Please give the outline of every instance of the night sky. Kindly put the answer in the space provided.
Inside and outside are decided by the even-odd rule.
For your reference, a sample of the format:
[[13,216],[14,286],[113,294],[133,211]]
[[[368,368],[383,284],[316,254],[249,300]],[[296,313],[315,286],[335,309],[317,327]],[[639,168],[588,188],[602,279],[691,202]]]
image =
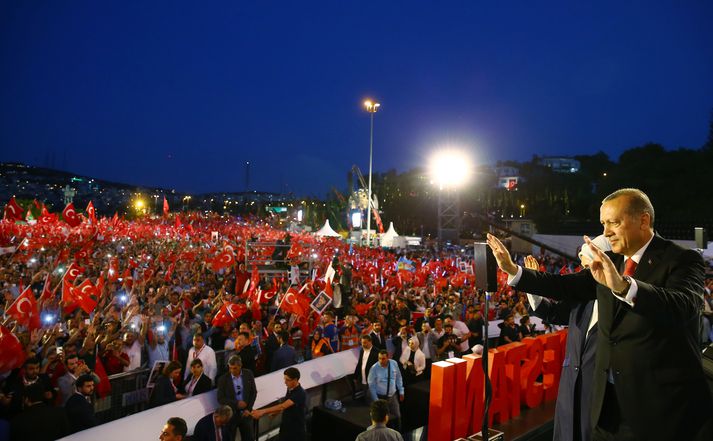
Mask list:
[[375,171],[406,170],[424,164],[431,150],[449,143],[469,148],[476,163],[492,163],[502,159],[529,160],[534,155],[594,154],[602,149],[614,160],[625,149],[655,141],[671,149],[681,147],[698,148],[705,142],[713,103],[713,1],[595,2],[596,6],[572,4],[581,2],[386,1],[228,1],[224,2],[132,1],[43,1],[5,0],[0,3],[0,160],[54,167],[110,180],[196,192],[245,190],[245,161],[251,161],[251,189],[324,196],[332,187],[345,188],[347,172],[353,163],[368,169],[369,115],[362,108],[363,99],[372,96],[383,104],[375,120]]

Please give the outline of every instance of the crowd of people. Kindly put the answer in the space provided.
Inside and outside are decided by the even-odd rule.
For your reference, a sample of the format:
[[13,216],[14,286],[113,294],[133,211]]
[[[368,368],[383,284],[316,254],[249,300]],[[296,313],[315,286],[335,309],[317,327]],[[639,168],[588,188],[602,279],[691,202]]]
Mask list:
[[[299,362],[358,347],[361,353],[353,381],[373,400],[385,399],[393,420],[398,420],[398,400],[403,398],[403,385],[428,377],[432,362],[475,351],[482,343],[484,295],[475,289],[471,257],[460,249],[448,251],[421,250],[404,253],[352,246],[338,240],[285,232],[257,219],[248,221],[195,214],[127,221],[115,217],[98,219],[88,213],[75,227],[55,218],[30,224],[0,221],[0,281],[4,298],[0,363],[0,429],[15,439],[28,439],[28,430],[46,431],[48,440],[100,424],[92,406],[96,398],[111,393],[109,376],[162,366],[149,396],[149,406],[159,406],[216,388],[222,408],[217,410],[213,424],[228,420],[245,436],[251,436],[252,420],[272,411],[251,409],[255,398],[254,376],[283,370],[288,391],[295,389],[299,374],[290,368]],[[507,275],[501,274],[498,292],[489,301],[489,319],[502,319],[500,344],[506,344],[533,334],[526,296],[507,285]],[[543,256],[540,269],[555,272],[577,271],[576,263]],[[261,267],[292,268],[296,271],[260,273],[252,261],[261,262]],[[281,256],[279,247],[246,245],[279,242],[287,244]],[[329,298],[326,306],[309,307],[322,294]],[[58,422],[37,428],[35,417]],[[395,382],[384,392],[375,386]],[[294,404],[301,397],[287,396]]]

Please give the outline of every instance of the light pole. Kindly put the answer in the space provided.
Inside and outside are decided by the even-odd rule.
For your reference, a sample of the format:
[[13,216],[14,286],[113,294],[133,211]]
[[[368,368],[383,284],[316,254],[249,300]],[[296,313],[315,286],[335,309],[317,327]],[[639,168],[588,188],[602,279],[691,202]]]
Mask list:
[[368,189],[367,223],[367,240],[366,244],[368,248],[371,244],[370,238],[371,230],[371,220],[372,198],[372,171],[373,147],[374,114],[375,114],[380,106],[380,103],[367,100],[364,103],[365,108],[370,114],[370,145],[369,166]]

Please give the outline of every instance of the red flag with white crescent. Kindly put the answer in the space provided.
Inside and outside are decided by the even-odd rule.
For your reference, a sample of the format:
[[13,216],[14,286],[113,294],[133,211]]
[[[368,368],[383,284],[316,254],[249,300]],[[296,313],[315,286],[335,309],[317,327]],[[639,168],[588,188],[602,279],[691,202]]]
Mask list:
[[97,222],[95,209],[93,205],[92,201],[89,201],[85,211],[88,217],[94,225]]
[[23,221],[23,215],[24,211],[22,207],[18,204],[13,196],[6,205],[4,211],[4,218],[11,221]]
[[55,214],[50,213],[44,205],[42,207],[41,214],[39,218],[39,223],[46,225],[48,225],[53,224],[57,222],[57,215]]
[[73,261],[66,270],[66,273],[64,277],[64,280],[73,283],[78,276],[84,273],[84,269],[80,267],[76,264]]
[[300,316],[304,316],[311,310],[309,298],[299,292],[293,288],[289,288],[280,305],[281,309],[287,312]]
[[77,214],[72,202],[70,202],[64,209],[62,212],[62,216],[65,222],[72,227],[78,227],[81,223],[81,219]]
[[21,324],[32,330],[41,327],[40,315],[35,297],[30,287],[27,287],[17,299],[8,308],[5,313],[14,318]]
[[51,288],[50,273],[48,272],[45,279],[43,289],[39,299],[40,302],[44,302],[49,300],[53,297],[53,293]]
[[99,296],[101,296],[104,290],[105,282],[103,272],[102,272],[96,282],[96,288],[98,297]]
[[98,296],[98,291],[97,289],[92,283],[89,279],[85,279],[81,284],[74,288],[80,291],[83,295],[92,296]]
[[235,256],[231,250],[225,250],[219,254],[211,260],[211,268],[215,271],[235,265]]
[[26,354],[23,345],[19,340],[8,328],[0,325],[0,348],[3,348],[0,352],[0,372],[8,372],[15,368],[19,368],[25,362]]

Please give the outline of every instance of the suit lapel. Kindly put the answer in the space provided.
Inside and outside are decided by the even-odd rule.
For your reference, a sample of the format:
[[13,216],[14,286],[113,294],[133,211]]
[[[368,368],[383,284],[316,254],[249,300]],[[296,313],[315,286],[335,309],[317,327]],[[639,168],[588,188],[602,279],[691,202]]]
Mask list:
[[660,262],[662,258],[665,243],[660,236],[656,235],[651,242],[642,256],[642,258],[637,267],[632,277],[635,279],[644,281],[649,279],[651,275]]
[[[665,243],[660,236],[655,235],[651,242],[644,253],[633,274],[632,278],[643,281],[648,280],[661,260]],[[612,323],[612,328],[618,324],[623,317],[625,312],[630,307],[618,299],[614,299],[615,303],[614,310],[614,320]],[[620,255],[616,255],[617,260],[612,260],[619,269],[620,275],[624,271],[624,256]]]

